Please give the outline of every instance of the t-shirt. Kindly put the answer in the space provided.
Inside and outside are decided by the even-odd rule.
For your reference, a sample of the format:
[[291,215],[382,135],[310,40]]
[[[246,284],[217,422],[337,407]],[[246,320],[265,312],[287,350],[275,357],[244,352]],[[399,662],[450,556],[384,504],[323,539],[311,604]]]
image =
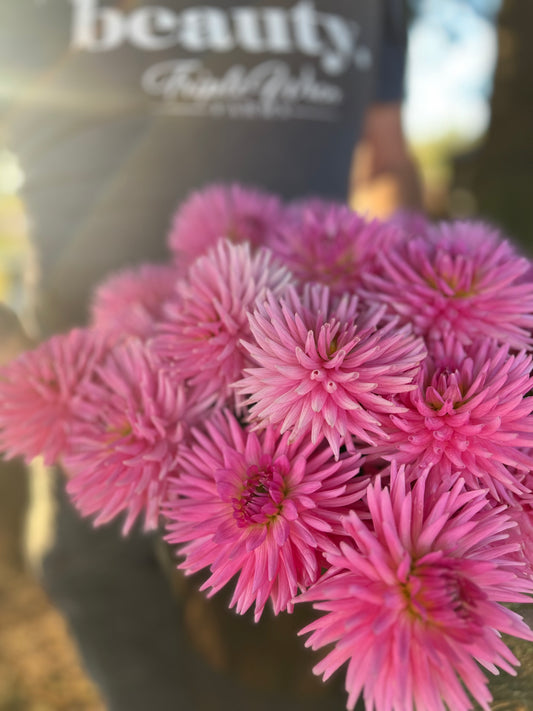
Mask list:
[[[239,181],[277,192],[288,199],[308,194],[345,199],[351,156],[367,105],[374,100],[399,100],[403,67],[403,36],[400,0],[157,0],[0,0],[0,116],[9,146],[16,152],[26,177],[23,193],[32,222],[33,239],[39,251],[41,278],[38,300],[43,335],[82,322],[91,287],[108,272],[128,263],[164,257],[167,231],[175,208],[191,191],[216,181]],[[186,709],[304,709],[344,708],[344,693],[333,706],[320,695],[297,704],[289,695],[275,696],[236,685],[211,671],[191,649],[175,602],[154,560],[152,542],[135,536],[122,542],[114,528],[93,531],[59,492],[53,507],[55,540],[42,565],[46,587],[69,621],[88,669],[99,684],[110,711]]]
[[359,0],[214,0],[209,4],[192,0],[0,0],[0,108],[9,146],[16,152],[26,177],[23,191],[42,270],[38,302],[45,333],[82,321],[91,287],[106,273],[125,264],[164,257],[166,236],[175,207],[193,190],[214,182],[238,181],[277,192],[286,198],[313,194],[344,200],[352,153],[367,105],[374,100],[399,100],[403,67],[403,26],[400,0]]

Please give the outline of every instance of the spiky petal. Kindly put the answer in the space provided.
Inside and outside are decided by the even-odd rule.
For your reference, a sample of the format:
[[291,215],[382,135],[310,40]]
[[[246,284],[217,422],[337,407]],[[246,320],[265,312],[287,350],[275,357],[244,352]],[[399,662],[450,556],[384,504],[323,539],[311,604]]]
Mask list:
[[214,246],[219,239],[225,238],[234,243],[248,242],[254,247],[267,244],[273,231],[281,222],[283,211],[279,198],[267,192],[235,184],[227,185],[212,185],[192,194],[177,211],[168,238],[168,243],[178,265],[187,267],[198,257]]
[[175,267],[157,264],[144,264],[136,268],[126,269],[114,274],[97,287],[94,294],[91,305],[91,324],[93,328],[104,333],[109,341],[113,343],[131,336],[147,339],[153,333],[156,323],[160,320],[164,303],[172,294],[179,274]]
[[416,332],[430,339],[438,339],[451,333],[466,345],[476,338],[488,337],[518,349],[532,346],[531,331],[533,327],[533,281],[527,277],[530,270],[530,261],[519,255],[514,247],[493,228],[477,222],[455,222],[441,224],[422,237],[414,237],[380,256],[381,274],[368,274],[365,278],[365,297],[386,304],[391,313],[398,314],[406,322],[411,322]]
[[66,334],[56,335],[33,350],[25,352],[0,370],[0,449],[8,459],[21,455],[27,463],[37,456],[42,455],[46,465],[52,465],[66,449],[75,412],[74,398],[85,381],[91,378],[97,365],[104,356],[105,350],[102,337],[87,329],[76,329]]
[[437,476],[441,478],[459,470],[470,488],[487,487],[497,499],[506,499],[509,491],[519,493],[525,490],[518,475],[533,468],[533,456],[523,448],[533,447],[533,397],[525,397],[533,386],[531,375],[532,358],[524,352],[510,354],[507,346],[498,346],[496,342],[486,339],[465,347],[449,336],[442,344],[434,344],[420,372],[416,389],[400,396],[399,400],[406,408],[404,412],[391,415],[390,439],[371,453],[395,459],[399,463],[411,463],[419,467],[438,466]]
[[[507,507],[506,512],[516,525],[510,532],[510,540],[518,545],[519,549],[516,555],[517,559],[525,563],[523,575],[533,581],[533,473],[514,470],[513,474],[519,480],[522,490],[519,495],[507,491]],[[489,502],[492,507],[500,507],[502,503],[489,496]]]
[[299,599],[315,602],[314,608],[326,613],[301,632],[310,635],[306,645],[316,649],[333,644],[334,648],[313,670],[327,678],[347,661],[346,685],[349,710],[363,693],[366,708],[378,711],[467,711],[472,706],[463,686],[488,711],[491,696],[479,664],[495,674],[498,666],[512,674],[518,662],[501,638],[500,632],[533,641],[533,634],[518,615],[502,606],[502,602],[531,602],[532,582],[519,576],[521,565],[511,556],[516,546],[506,539],[513,524],[503,510],[487,510],[484,491],[466,492],[461,479],[449,490],[442,489],[435,498],[425,492],[425,476],[420,477],[412,490],[406,483],[402,469],[397,476],[393,471],[390,490],[377,481],[369,487],[367,498],[372,524],[366,525],[353,512],[345,520],[345,531],[353,540],[341,543],[339,553],[325,554],[332,567],[325,576]]
[[250,326],[254,340],[245,345],[258,366],[245,369],[245,377],[234,386],[251,406],[251,418],[261,424],[279,425],[282,432],[289,431],[295,436],[310,436],[314,444],[326,437],[336,457],[342,444],[350,446],[352,436],[373,444],[382,437],[382,420],[384,415],[399,412],[403,409],[394,403],[391,396],[414,388],[413,380],[426,351],[422,341],[413,336],[409,327],[397,329],[394,319],[380,326],[382,310],[360,312],[357,297],[344,297],[336,303],[331,300],[328,288],[320,284],[305,288],[302,299],[293,288],[283,297],[269,296],[250,317]]
[[96,378],[81,390],[77,403],[77,422],[73,428],[70,451],[64,458],[64,463],[71,476],[67,488],[69,494],[83,516],[94,516],[95,525],[104,524],[125,511],[124,533],[128,532],[139,515],[144,513],[145,529],[157,527],[160,503],[165,494],[169,472],[175,468],[180,447],[186,436],[188,425],[202,410],[202,403],[197,403],[193,406],[187,400],[184,386],[171,378],[148,348],[139,341],[131,340],[116,347],[98,370]]
[[229,385],[240,377],[247,358],[247,353],[240,340],[249,336],[248,312],[253,309],[256,299],[264,297],[268,289],[277,294],[283,292],[291,279],[289,272],[274,261],[269,250],[261,249],[252,255],[248,244],[235,245],[221,239],[214,250],[197,260],[189,270],[188,278],[177,285],[175,297],[166,303],[164,320],[158,330],[159,334],[154,341],[154,349],[180,377],[208,392],[216,392],[221,403],[235,396]]
[[237,581],[231,603],[241,615],[255,603],[255,620],[259,619],[269,598],[276,614],[291,607],[291,600],[297,592],[317,579],[324,550],[333,550],[331,537],[341,533],[339,518],[364,492],[366,481],[358,479],[359,455],[345,455],[335,463],[327,447],[313,445],[308,441],[291,444],[273,428],[268,428],[259,435],[242,428],[232,414],[218,412],[206,425],[205,432],[195,430],[193,446],[183,449],[179,475],[173,478],[164,512],[167,517],[168,542],[180,545],[178,552],[185,560],[180,566],[188,575],[209,567],[210,575],[202,588],[214,594],[236,577]]
[[401,233],[396,226],[376,220],[368,220],[345,205],[311,200],[300,204],[288,212],[290,219],[286,220],[277,231],[270,243],[270,248],[301,282],[316,282],[328,285],[332,294],[340,296],[343,292],[355,293],[360,286],[362,274],[373,270],[378,253],[388,250],[400,237]]

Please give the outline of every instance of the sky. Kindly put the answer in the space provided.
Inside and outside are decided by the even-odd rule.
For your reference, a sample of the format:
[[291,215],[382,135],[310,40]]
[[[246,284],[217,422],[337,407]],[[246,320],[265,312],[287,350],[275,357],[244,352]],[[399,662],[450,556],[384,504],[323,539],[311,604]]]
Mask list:
[[497,58],[497,44],[494,23],[501,0],[412,0],[412,4],[416,6],[417,14],[410,30],[406,83],[406,100],[404,108],[404,124],[408,137],[415,142],[431,141],[450,133],[457,133],[466,139],[473,140],[482,135],[487,126],[489,118],[489,104],[494,66]]

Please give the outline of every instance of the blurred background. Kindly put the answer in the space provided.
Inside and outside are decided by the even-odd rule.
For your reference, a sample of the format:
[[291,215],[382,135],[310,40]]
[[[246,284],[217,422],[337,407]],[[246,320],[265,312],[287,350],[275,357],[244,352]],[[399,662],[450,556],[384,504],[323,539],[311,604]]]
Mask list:
[[[434,218],[481,216],[497,223],[527,251],[533,251],[533,200],[530,194],[533,175],[533,44],[529,36],[533,21],[533,3],[522,0],[409,0],[409,50],[403,118],[409,143],[423,178],[425,210]],[[103,707],[97,694],[80,667],[76,652],[63,622],[25,568],[21,552],[26,481],[20,464],[1,464],[0,479],[0,711],[101,711]],[[17,194],[24,178],[14,157],[3,144],[0,124],[0,300],[11,306],[31,331],[31,282],[35,277],[23,204]]]

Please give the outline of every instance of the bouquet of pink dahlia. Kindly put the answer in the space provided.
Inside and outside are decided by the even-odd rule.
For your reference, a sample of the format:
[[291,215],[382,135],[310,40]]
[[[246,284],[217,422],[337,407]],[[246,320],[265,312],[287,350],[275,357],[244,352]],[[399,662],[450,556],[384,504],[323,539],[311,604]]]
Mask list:
[[311,603],[320,614],[302,632],[313,649],[328,648],[314,671],[327,678],[345,664],[349,710],[361,695],[368,711],[464,711],[474,698],[486,710],[491,699],[484,670],[513,672],[518,661],[501,638],[503,633],[533,641],[533,633],[507,603],[531,602],[533,590],[533,420],[532,377],[533,277],[530,263],[492,227],[476,222],[426,223],[422,218],[370,221],[342,205],[313,199],[284,205],[274,196],[237,186],[216,186],[194,195],[178,211],[169,237],[170,265],[144,265],[112,276],[95,292],[89,327],[54,337],[0,370],[0,447],[7,456],[44,457],[45,463],[61,462],[67,475],[66,487],[77,509],[99,525],[121,516],[125,535],[140,517],[148,530],[163,526],[186,575],[204,570],[207,595],[232,585],[231,605],[241,615],[252,608],[257,621],[268,603],[277,615],[300,602]]

